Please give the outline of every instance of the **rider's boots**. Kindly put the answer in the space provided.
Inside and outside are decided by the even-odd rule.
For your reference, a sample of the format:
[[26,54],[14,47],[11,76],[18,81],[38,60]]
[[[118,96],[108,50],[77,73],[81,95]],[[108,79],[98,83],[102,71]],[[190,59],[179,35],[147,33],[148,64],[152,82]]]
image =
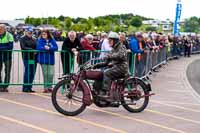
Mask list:
[[113,96],[112,97],[109,93],[109,91],[101,90],[99,94],[99,97],[106,99],[105,100],[109,102],[113,102],[114,101]]
[[108,98],[108,92],[104,90],[100,90],[99,95],[100,97],[104,97],[107,96]]

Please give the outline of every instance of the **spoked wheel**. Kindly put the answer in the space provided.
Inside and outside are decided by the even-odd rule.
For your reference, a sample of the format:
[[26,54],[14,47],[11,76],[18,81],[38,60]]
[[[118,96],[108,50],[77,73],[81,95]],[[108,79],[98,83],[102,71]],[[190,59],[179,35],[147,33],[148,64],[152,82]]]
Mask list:
[[62,80],[55,86],[53,91],[52,94],[52,101],[53,105],[57,111],[65,115],[70,116],[74,116],[80,114],[86,107],[86,106],[82,101],[84,95],[83,90],[83,89],[79,87],[72,93],[71,87],[74,83],[74,81],[72,80]]
[[147,107],[149,100],[149,96],[147,96],[149,93],[149,91],[145,91],[148,89],[146,89],[146,85],[141,81],[137,79],[133,78],[133,79],[128,80],[126,86],[125,84],[124,93],[122,97],[122,101],[121,101],[124,108],[128,111],[133,113],[137,113],[141,112]]

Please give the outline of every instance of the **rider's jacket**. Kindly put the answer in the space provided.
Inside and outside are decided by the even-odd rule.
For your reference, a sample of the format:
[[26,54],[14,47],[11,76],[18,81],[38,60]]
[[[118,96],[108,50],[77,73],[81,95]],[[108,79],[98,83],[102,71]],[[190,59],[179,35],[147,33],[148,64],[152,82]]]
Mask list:
[[105,57],[106,61],[102,63],[96,64],[95,67],[98,68],[108,66],[108,64],[112,64],[113,67],[111,68],[113,68],[121,74],[127,74],[128,72],[128,68],[127,53],[126,48],[119,42],[116,44],[115,45],[112,50],[111,53],[110,53]]

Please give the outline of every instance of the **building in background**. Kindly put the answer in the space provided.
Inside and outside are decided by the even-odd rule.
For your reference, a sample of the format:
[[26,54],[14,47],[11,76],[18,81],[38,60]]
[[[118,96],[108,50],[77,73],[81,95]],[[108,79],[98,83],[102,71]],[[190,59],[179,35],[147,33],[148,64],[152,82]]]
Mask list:
[[4,24],[8,27],[7,28],[17,27],[16,26],[20,24],[25,24],[25,21],[23,20],[0,20],[0,24]]
[[144,26],[145,25],[148,25],[152,27],[156,27],[154,28],[159,29],[161,27],[163,31],[172,31],[172,26],[173,22],[168,19],[164,20],[147,20],[143,21]]

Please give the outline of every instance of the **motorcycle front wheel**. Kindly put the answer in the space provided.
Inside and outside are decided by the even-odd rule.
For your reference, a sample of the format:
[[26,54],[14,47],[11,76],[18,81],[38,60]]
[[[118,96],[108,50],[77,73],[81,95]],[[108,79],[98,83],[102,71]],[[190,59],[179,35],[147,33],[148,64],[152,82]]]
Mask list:
[[72,89],[71,89],[74,82],[73,80],[66,79],[57,83],[53,90],[52,95],[52,103],[56,110],[62,114],[68,116],[75,116],[79,114],[85,110],[86,106],[83,102],[82,100],[83,100],[84,93],[82,88],[79,86],[72,94]]

